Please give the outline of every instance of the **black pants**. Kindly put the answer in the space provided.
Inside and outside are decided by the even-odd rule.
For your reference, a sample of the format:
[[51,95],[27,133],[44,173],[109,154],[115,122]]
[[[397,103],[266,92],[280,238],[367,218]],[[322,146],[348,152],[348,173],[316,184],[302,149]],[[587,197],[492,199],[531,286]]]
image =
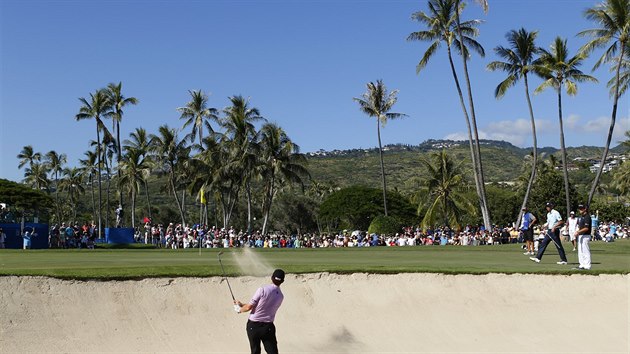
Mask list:
[[256,322],[248,320],[246,329],[252,354],[261,354],[261,340],[265,349],[268,354],[278,354],[276,335],[276,330],[274,324],[271,322]]
[[559,235],[559,231],[557,228],[555,232],[548,230],[543,240],[539,243],[538,250],[537,259],[541,260],[548,244],[553,241],[558,251],[560,257],[562,261],[567,262],[566,254],[560,240]]

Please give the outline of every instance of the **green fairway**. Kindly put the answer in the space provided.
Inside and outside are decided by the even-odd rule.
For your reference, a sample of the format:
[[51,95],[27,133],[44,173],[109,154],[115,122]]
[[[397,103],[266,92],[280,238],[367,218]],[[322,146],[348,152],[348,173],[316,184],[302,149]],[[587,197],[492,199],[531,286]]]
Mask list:
[[[222,261],[228,276],[252,275],[238,267],[237,260],[253,258],[273,268],[280,267],[291,273],[329,272],[334,273],[390,273],[423,272],[458,274],[514,273],[559,274],[576,273],[571,268],[577,266],[577,252],[571,252],[570,244],[566,243],[565,248],[568,252],[569,265],[561,266],[554,263],[559,260],[555,247],[549,247],[541,263],[535,264],[523,254],[519,244],[469,247],[457,246],[381,247],[359,248],[297,249],[260,249],[246,250],[254,255],[249,257],[243,249],[203,249],[200,256],[198,250],[122,249],[70,250],[0,250],[0,275],[27,275],[82,279],[133,279],[149,277],[204,277],[222,275],[218,259],[218,252],[223,250]],[[617,273],[630,274],[630,240],[623,240],[612,243],[591,242],[593,269],[587,274]]]

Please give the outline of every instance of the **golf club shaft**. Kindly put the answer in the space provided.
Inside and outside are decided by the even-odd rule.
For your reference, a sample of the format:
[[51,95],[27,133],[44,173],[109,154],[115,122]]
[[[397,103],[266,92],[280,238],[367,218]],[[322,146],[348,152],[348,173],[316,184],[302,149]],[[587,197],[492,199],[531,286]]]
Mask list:
[[226,276],[224,268],[220,257],[223,253],[221,250],[218,255],[218,259],[221,266],[222,271],[224,279],[225,279],[232,297],[233,301],[236,301],[230,285],[229,281]]

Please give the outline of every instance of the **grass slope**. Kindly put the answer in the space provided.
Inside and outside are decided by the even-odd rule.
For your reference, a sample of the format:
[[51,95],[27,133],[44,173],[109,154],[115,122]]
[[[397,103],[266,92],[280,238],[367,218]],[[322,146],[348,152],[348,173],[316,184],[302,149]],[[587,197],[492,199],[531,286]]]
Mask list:
[[[523,254],[519,244],[470,247],[450,246],[391,247],[311,249],[253,249],[256,258],[272,267],[280,267],[291,273],[329,272],[334,273],[384,273],[425,272],[455,274],[517,273],[552,274],[567,274],[576,273],[570,269],[577,266],[577,252],[571,252],[570,243],[564,246],[568,250],[569,266],[555,265],[558,258],[556,249],[551,244],[540,264],[533,263]],[[70,279],[134,279],[150,277],[196,277],[221,276],[221,270],[217,256],[220,249],[204,249],[200,257],[198,250],[184,250],[128,249],[98,250],[1,250],[0,255],[0,276],[18,275],[45,276]],[[622,240],[614,243],[592,242],[593,269],[585,274],[600,274],[609,273],[630,274],[630,240]],[[229,276],[249,275],[241,273],[235,257],[247,257],[242,249],[228,249],[222,257],[223,263]]]

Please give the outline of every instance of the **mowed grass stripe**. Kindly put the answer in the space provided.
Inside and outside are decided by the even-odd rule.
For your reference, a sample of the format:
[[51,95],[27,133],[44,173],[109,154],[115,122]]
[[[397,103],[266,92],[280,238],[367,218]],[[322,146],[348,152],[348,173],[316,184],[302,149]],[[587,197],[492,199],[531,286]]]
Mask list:
[[[362,248],[298,249],[253,249],[250,256],[243,249],[203,249],[200,257],[198,249],[174,250],[150,249],[47,250],[0,250],[0,275],[18,275],[47,276],[72,279],[135,279],[149,277],[197,277],[220,276],[222,272],[217,258],[218,252],[223,251],[222,260],[228,276],[250,275],[240,269],[236,261],[238,257],[252,257],[257,261],[270,267],[280,267],[291,273],[303,273],[326,272],[346,274],[351,273],[394,273],[425,272],[455,274],[515,273],[562,274],[576,273],[570,269],[577,266],[577,252],[572,252],[570,243],[564,243],[570,265],[560,266],[555,263],[559,258],[553,245],[549,246],[541,263],[536,265],[525,256],[519,244],[468,247],[458,246],[378,247]],[[621,240],[613,243],[592,242],[593,269],[587,274],[619,273],[630,274],[630,240]]]

